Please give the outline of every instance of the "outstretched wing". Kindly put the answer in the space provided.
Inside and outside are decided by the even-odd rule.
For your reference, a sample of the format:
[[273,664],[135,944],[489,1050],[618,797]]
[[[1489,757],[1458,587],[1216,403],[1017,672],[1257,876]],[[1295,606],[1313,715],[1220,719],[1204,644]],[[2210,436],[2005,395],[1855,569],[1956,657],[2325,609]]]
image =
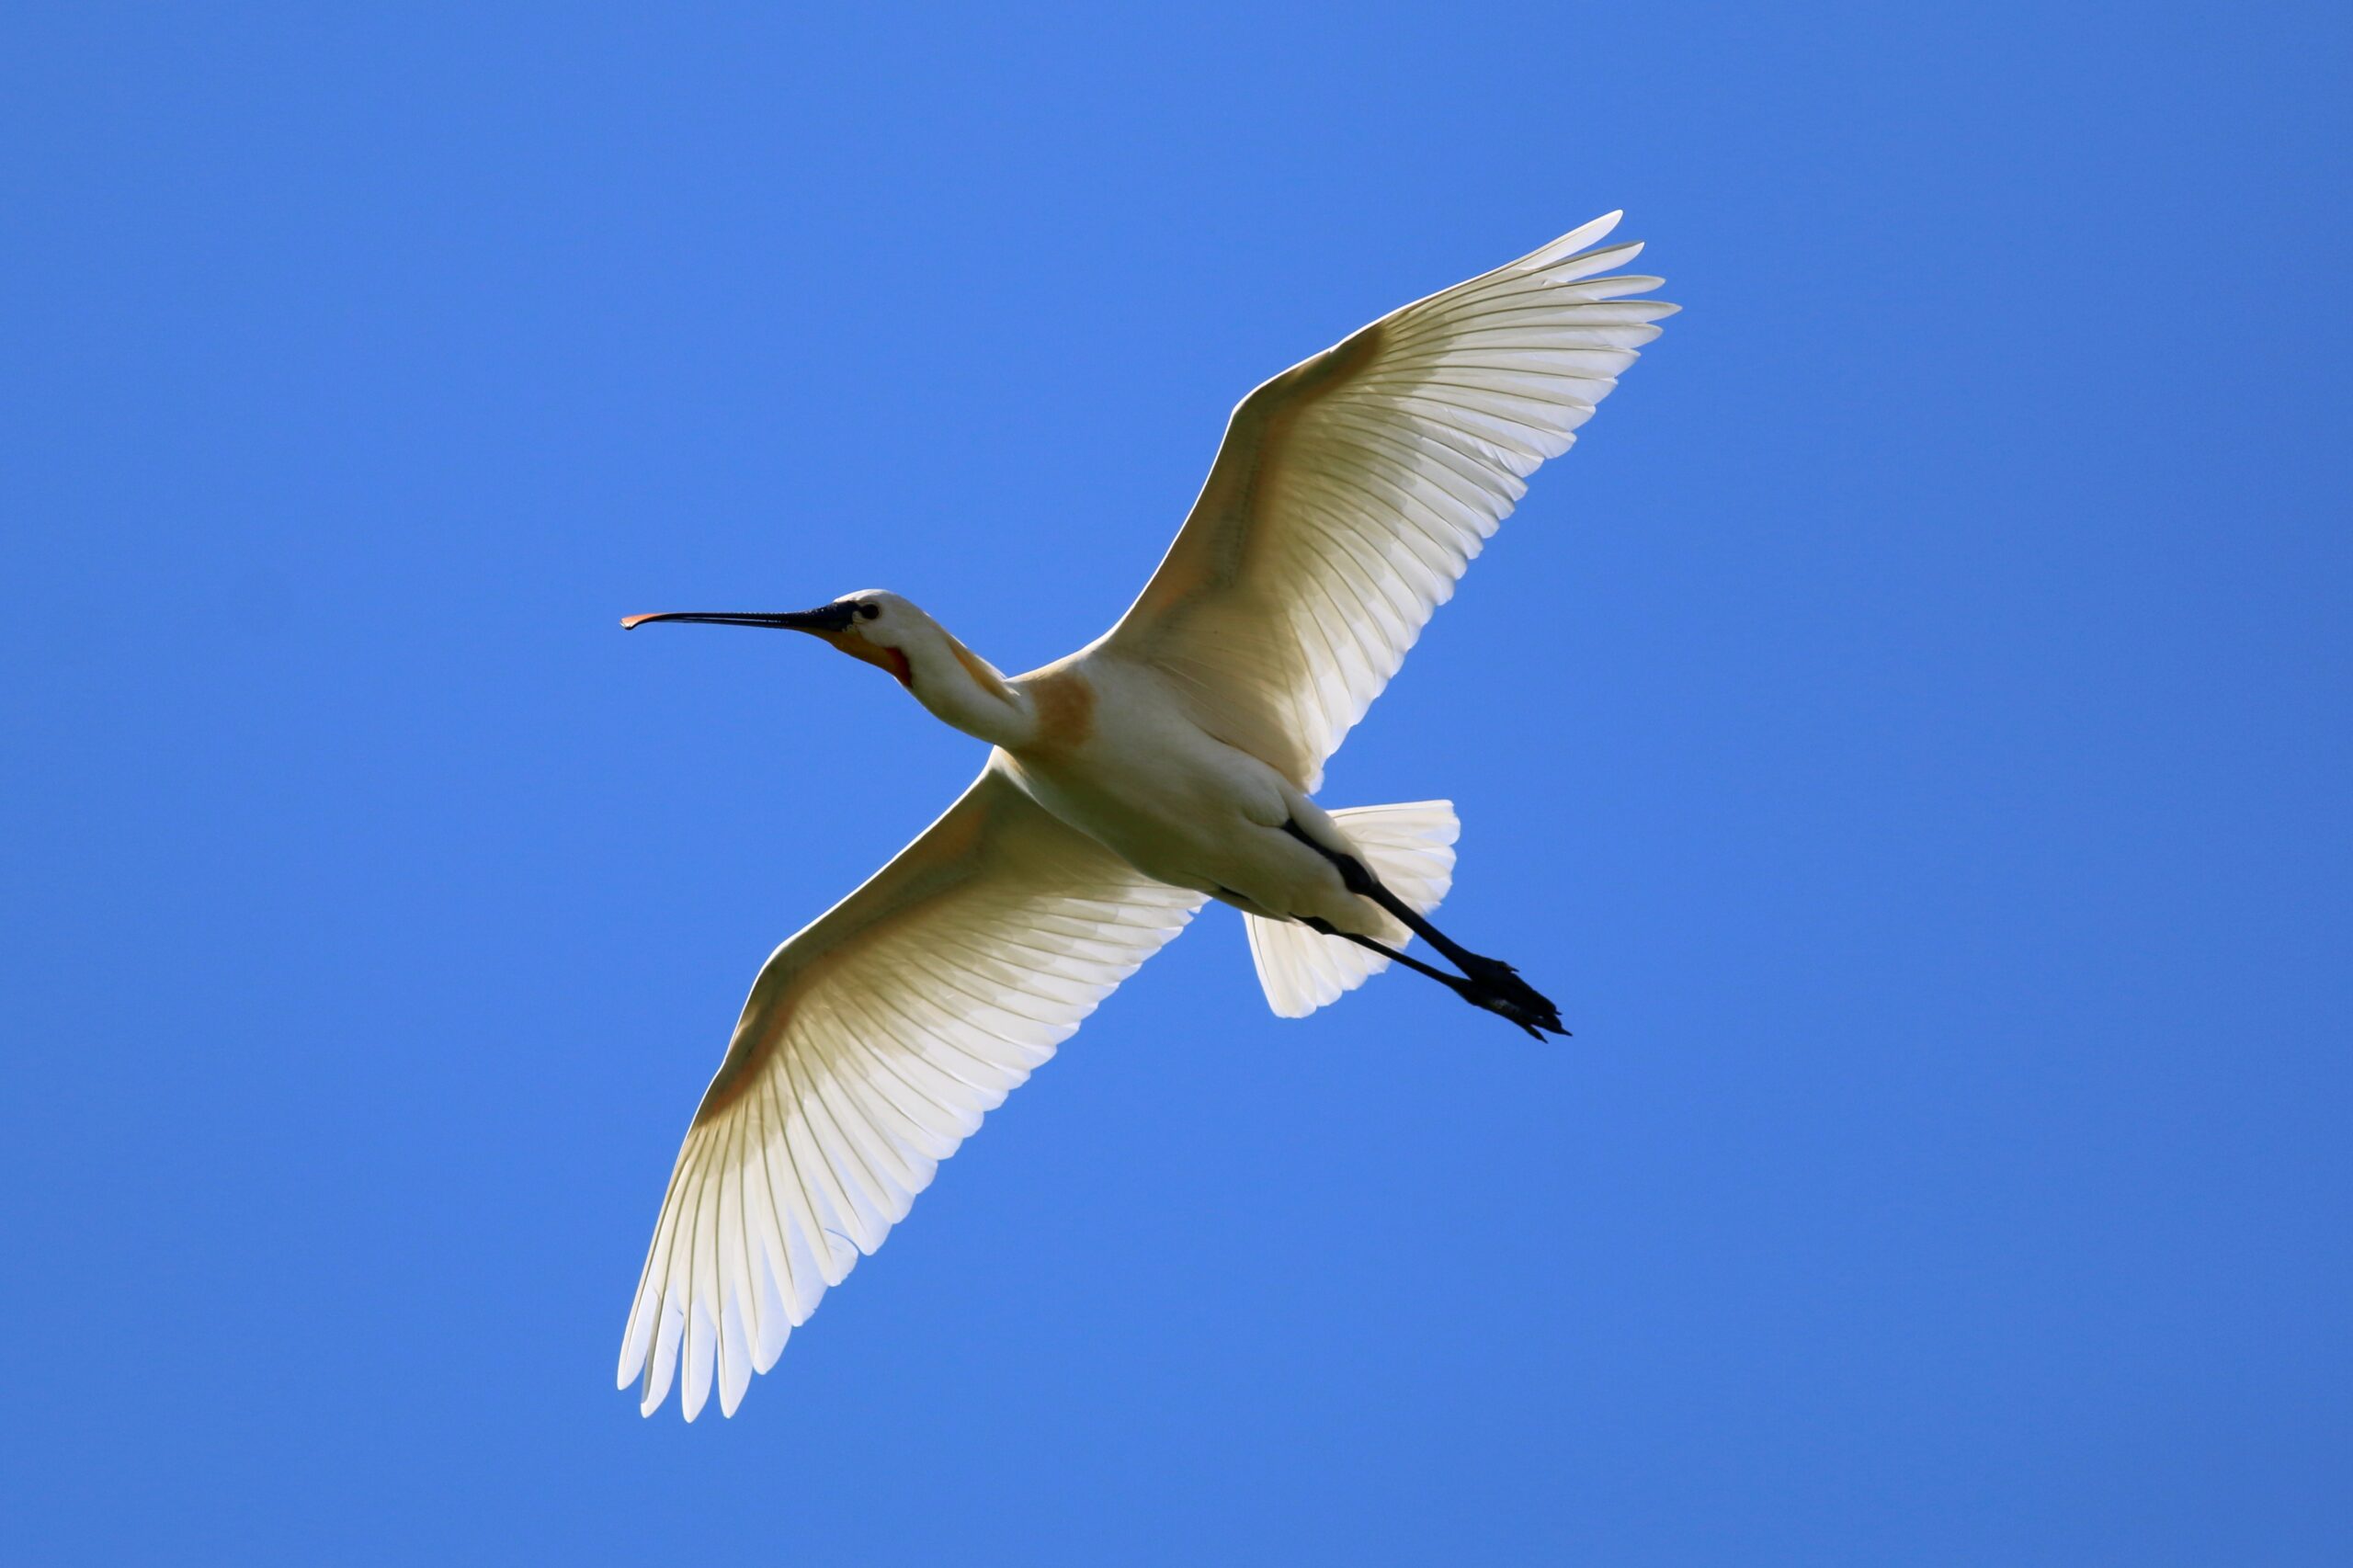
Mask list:
[[722,1412],[733,1415],[755,1370],[767,1370],[788,1337],[862,1254],[874,1252],[947,1156],[1115,987],[1188,922],[1201,895],[1153,881],[1035,804],[993,762],[954,805],[862,887],[780,947],[763,967],[675,1165],[625,1335],[618,1379],[623,1388],[642,1372],[642,1413],[665,1400],[684,1348],[683,1415],[699,1415],[717,1372]]
[[1526,475],[1562,451],[1675,305],[1623,298],[1659,285],[1657,278],[1600,275],[1635,256],[1638,244],[1578,253],[1616,225],[1613,212],[1508,265],[1400,309],[1257,388],[1236,407],[1204,488],[1166,558],[1103,646],[1169,674],[1205,728],[1278,767],[1306,790],[1318,788],[1324,763],[1395,672],[1423,625],[1525,490]]

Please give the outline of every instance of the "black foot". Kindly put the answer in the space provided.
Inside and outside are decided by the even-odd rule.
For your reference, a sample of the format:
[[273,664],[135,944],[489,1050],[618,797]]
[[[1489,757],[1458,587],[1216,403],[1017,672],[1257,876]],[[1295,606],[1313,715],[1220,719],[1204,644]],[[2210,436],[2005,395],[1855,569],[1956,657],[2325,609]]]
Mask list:
[[1449,974],[1371,937],[1338,932],[1326,922],[1311,918],[1303,922],[1322,934],[1340,936],[1449,986],[1466,1001],[1514,1022],[1532,1038],[1540,1039],[1547,1033],[1566,1037],[1556,1006],[1520,978],[1511,965],[1463,950],[1389,891],[1359,859],[1319,845],[1295,822],[1287,822],[1284,830],[1333,863],[1347,891],[1373,901],[1461,970],[1461,976]]
[[1467,1000],[1512,1021],[1537,1039],[1547,1033],[1567,1037],[1555,1005],[1520,977],[1510,964],[1475,955],[1465,955],[1460,962],[1469,979],[1459,992]]

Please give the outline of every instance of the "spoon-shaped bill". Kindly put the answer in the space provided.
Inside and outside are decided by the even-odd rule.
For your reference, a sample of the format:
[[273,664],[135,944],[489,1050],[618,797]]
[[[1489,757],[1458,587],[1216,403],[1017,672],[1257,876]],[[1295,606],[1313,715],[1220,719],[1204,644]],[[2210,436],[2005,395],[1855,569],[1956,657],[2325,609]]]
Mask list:
[[660,612],[625,616],[620,624],[626,631],[652,622],[678,622],[745,626],[801,631],[820,634],[835,634],[847,629],[856,616],[856,605],[845,602],[800,612]]

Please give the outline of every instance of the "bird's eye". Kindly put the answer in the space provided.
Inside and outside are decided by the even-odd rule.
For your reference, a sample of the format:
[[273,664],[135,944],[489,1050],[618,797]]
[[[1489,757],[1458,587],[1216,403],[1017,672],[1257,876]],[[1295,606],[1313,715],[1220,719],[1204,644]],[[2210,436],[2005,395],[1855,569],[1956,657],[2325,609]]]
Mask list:
[[877,604],[870,602],[860,604],[858,608],[857,613],[863,619],[871,620],[879,617],[881,607]]

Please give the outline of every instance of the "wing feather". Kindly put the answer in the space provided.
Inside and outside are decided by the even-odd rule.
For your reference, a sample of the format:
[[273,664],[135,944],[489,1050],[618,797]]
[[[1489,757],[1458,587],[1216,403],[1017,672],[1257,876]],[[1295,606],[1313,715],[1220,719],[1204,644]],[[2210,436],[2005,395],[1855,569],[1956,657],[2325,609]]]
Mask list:
[[1616,225],[1613,212],[1506,266],[1404,307],[1256,389],[1235,410],[1211,474],[1179,536],[1139,598],[1101,645],[1169,674],[1199,723],[1314,790],[1325,761],[1391,678],[1427,619],[1521,495],[1535,467],[1563,451],[1675,305],[1626,297],[1659,286],[1655,277],[1610,273],[1640,254],[1639,244],[1588,249]]
[[641,1382],[641,1409],[650,1415],[677,1381],[687,1419],[699,1414],[715,1384],[723,1414],[733,1415],[755,1374],[770,1369],[788,1338],[862,1255],[875,1251],[962,1139],[1074,1030],[1104,996],[1190,919],[1200,896],[1148,880],[1033,803],[994,763],[946,813],[863,887],[779,948],[764,967],[678,1154],[625,1331],[618,1381]]

